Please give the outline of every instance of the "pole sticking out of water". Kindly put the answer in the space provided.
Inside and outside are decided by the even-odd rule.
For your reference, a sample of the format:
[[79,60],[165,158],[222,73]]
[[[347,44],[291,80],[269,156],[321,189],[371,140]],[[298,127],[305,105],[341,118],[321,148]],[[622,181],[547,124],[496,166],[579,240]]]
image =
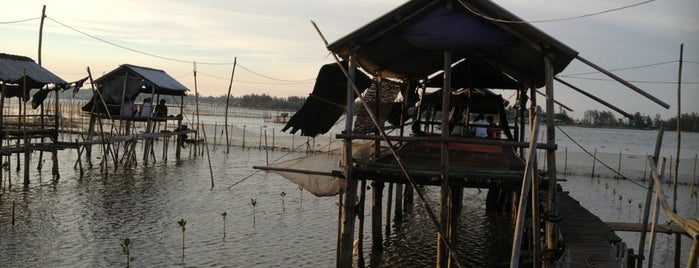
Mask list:
[[647,152],[645,156],[645,159],[644,166],[643,181],[645,182],[647,175],[648,160],[648,156],[649,156]]
[[621,178],[621,174],[620,170],[621,166],[622,152],[620,149],[618,161],[617,175],[615,175],[615,178],[619,179]]
[[214,179],[211,162],[208,144],[207,137],[205,129],[205,126],[201,128],[203,132],[204,138],[205,147],[207,156],[210,173],[211,179],[211,187],[213,190],[214,186]]
[[567,147],[565,147],[565,151],[564,164],[564,170],[563,175],[565,176],[567,173],[567,168],[568,152]]
[[695,154],[695,158],[694,165],[693,174],[691,182],[690,195],[691,196],[696,196],[694,187],[695,185],[695,181],[697,165],[698,156],[699,155]]
[[592,174],[591,176],[594,178],[595,176],[595,167],[597,159],[596,156],[597,152],[597,148],[595,148],[594,151],[593,157]]

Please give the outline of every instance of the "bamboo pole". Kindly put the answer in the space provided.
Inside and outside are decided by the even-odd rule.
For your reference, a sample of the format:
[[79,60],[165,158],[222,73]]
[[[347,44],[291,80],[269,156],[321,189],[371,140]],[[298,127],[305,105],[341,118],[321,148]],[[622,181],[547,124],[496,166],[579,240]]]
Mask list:
[[381,225],[382,223],[382,203],[384,186],[385,184],[381,182],[372,181],[372,245],[372,250],[378,251],[383,249],[383,241]]
[[[449,254],[444,244],[444,240],[450,240],[448,232],[450,228],[449,209],[450,198],[449,160],[448,142],[443,142],[441,146],[441,159],[440,176],[441,180],[440,195],[440,231],[437,237],[437,267],[447,268],[449,261]],[[442,103],[441,136],[444,138],[449,136],[449,114],[452,72],[451,68],[452,62],[452,54],[445,50],[443,53],[443,62],[444,70],[443,74]],[[445,233],[448,237],[440,237]]]
[[358,219],[357,242],[358,240],[357,247],[357,253],[358,267],[362,268],[365,267],[365,263],[363,254],[364,252],[363,246],[364,234],[364,212],[366,196],[366,180],[362,179],[360,184],[359,193],[359,202],[357,215]]
[[193,62],[193,75],[194,79],[195,95],[195,102],[196,122],[195,139],[195,143],[193,143],[196,148],[195,149],[195,155],[197,155],[196,150],[198,147],[199,135],[200,119],[199,106],[198,99],[199,95],[198,92],[197,77],[197,73],[196,62]]
[[213,143],[213,149],[212,149],[215,153],[217,141],[216,137],[217,131],[217,127],[218,127],[217,123],[214,123],[214,132],[213,141],[214,145]]
[[622,156],[622,152],[620,149],[618,160],[618,164],[617,173],[614,177],[617,179],[621,179],[621,164]]
[[694,165],[693,173],[691,182],[690,195],[691,196],[697,196],[694,194],[695,190],[695,183],[697,164],[698,156],[699,155],[695,154],[695,158]]
[[[654,184],[654,179],[650,178],[647,190],[643,217],[642,221],[642,225],[639,242],[637,263],[637,267],[642,267],[644,258],[643,254],[645,253],[644,251],[646,235],[646,231],[648,230],[648,220],[650,213],[651,197],[652,199]],[[660,154],[661,144],[663,138],[664,132],[662,125],[661,125],[658,131],[659,131],[656,142],[655,151],[654,149],[653,159],[657,162]]]
[[204,136],[204,140],[207,157],[209,169],[210,170],[211,182],[211,189],[215,188],[214,187],[214,176],[213,174],[211,162],[209,150],[207,138],[205,128],[205,126],[201,128]]
[[565,147],[565,151],[564,164],[564,170],[563,174],[566,175],[567,175],[567,168],[568,152],[567,147]]
[[[547,126],[546,130],[547,138],[547,144],[552,145],[556,144],[554,120],[554,79],[553,67],[551,63],[552,58],[546,57],[544,59],[545,66],[546,88],[546,112]],[[548,193],[546,206],[547,214],[552,217],[558,217],[558,206],[557,202],[558,198],[557,183],[556,160],[555,149],[548,149],[546,154],[547,160]],[[558,224],[554,221],[546,221],[546,241],[548,251],[552,252],[558,249]],[[553,267],[553,260],[548,258],[546,267]]]
[[226,135],[226,154],[229,154],[230,150],[230,146],[228,128],[228,114],[230,102],[230,98],[231,94],[233,80],[237,63],[237,57],[234,57],[234,62],[230,80],[227,94],[225,112],[224,123],[226,131],[225,133]]
[[[41,18],[40,21],[39,39],[38,48],[38,65],[42,66],[42,46],[43,32],[43,28],[45,17],[46,5],[43,5]],[[44,108],[43,103],[40,106],[40,116],[41,128],[44,129]],[[39,151],[39,160],[37,166],[37,170],[41,171],[43,162],[43,151]],[[41,141],[42,145],[45,141],[42,136]],[[54,165],[56,162],[54,159]]]
[[597,160],[596,153],[597,155],[597,147],[595,147],[593,155],[592,172],[592,173],[591,177],[594,178],[595,176],[595,168]]
[[388,194],[386,201],[387,208],[386,213],[386,234],[388,235],[391,233],[392,203],[394,187],[394,183],[389,183],[387,192]]
[[[677,92],[677,144],[674,180],[673,193],[673,212],[677,214],[677,192],[678,188],[679,166],[680,162],[681,142],[681,90],[682,76],[683,54],[683,44],[681,44],[680,49],[680,55],[678,75]],[[681,237],[678,233],[675,236],[675,254],[674,258],[675,262],[675,267],[679,268],[680,263],[681,247]]]

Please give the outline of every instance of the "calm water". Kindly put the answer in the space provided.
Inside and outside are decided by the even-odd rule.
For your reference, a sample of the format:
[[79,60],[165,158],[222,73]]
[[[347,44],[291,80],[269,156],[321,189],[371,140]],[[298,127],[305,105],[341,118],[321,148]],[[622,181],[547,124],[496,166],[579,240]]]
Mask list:
[[[158,158],[157,163],[130,169],[110,170],[108,175],[102,175],[98,167],[90,168],[82,178],[73,167],[77,152],[73,150],[60,153],[60,179],[54,182],[50,175],[50,159],[41,173],[32,168],[31,185],[24,189],[18,179],[21,173],[11,172],[4,175],[0,200],[0,267],[113,267],[126,266],[126,259],[119,244],[126,238],[132,239],[131,267],[334,267],[337,230],[337,197],[315,197],[275,174],[254,171],[251,167],[281,158],[299,157],[306,154],[233,147],[229,155],[220,147],[210,151],[215,185],[212,190],[207,156],[190,157],[188,147],[181,162],[175,162],[172,150],[168,162]],[[499,267],[509,260],[510,218],[485,213],[485,191],[470,188],[464,192],[464,209],[461,215],[464,230],[457,249],[462,261],[469,267]],[[366,253],[367,262],[380,266],[434,267],[435,241],[434,228],[415,199],[415,207],[409,207],[401,221],[393,222],[381,255]],[[606,177],[592,178],[581,174],[567,177],[562,187],[603,220],[637,222],[639,218],[638,203],[643,202],[645,191],[637,184]],[[642,155],[652,151],[657,132],[598,129],[563,128],[589,150],[598,147],[600,152],[613,154],[622,151]],[[687,217],[698,217],[699,201],[689,196],[689,186],[683,185],[678,189],[680,215]],[[658,235],[657,267],[670,267],[674,245],[666,235]],[[683,158],[693,158],[699,147],[699,135],[685,133]],[[260,142],[259,128],[265,124],[251,122],[247,128],[247,147]],[[424,188],[430,204],[437,209],[439,188]],[[632,248],[638,248],[637,234],[618,233]],[[666,134],[665,154],[674,156],[673,134]],[[559,146],[575,151],[574,144],[561,134],[557,134]],[[182,251],[183,233],[177,223],[181,218],[186,220],[184,256]],[[365,248],[371,248],[370,229],[366,226]],[[265,129],[279,131],[282,125],[268,125]],[[690,242],[684,238],[683,250],[687,251]],[[317,143],[330,143],[326,138],[319,138]],[[10,188],[7,179],[9,173],[14,184]],[[224,232],[223,212],[227,213]],[[278,143],[284,139],[277,134]],[[35,167],[38,153],[33,161]]]

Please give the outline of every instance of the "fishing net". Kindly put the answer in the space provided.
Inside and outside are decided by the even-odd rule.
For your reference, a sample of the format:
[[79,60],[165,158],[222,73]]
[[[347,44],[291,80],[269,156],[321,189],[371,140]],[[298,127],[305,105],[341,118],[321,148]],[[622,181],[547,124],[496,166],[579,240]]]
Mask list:
[[[341,148],[289,160],[273,164],[269,166],[280,168],[285,168],[303,171],[311,171],[324,172],[339,171],[343,170],[344,164],[344,149]],[[307,174],[289,171],[275,171],[274,172],[289,180],[315,195],[320,197],[325,196],[333,196],[344,192],[346,188],[346,180],[341,178],[325,175]],[[373,142],[361,144],[353,144],[353,158],[368,158],[373,151]]]

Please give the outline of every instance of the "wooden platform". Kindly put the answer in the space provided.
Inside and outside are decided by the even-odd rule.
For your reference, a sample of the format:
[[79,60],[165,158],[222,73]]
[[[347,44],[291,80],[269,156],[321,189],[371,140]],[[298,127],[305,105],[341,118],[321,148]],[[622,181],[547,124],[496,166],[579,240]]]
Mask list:
[[[523,161],[515,155],[512,147],[500,145],[461,143],[449,143],[449,173],[455,186],[468,187],[499,187],[512,188],[520,186],[523,177],[524,165]],[[397,151],[398,155],[412,177],[416,180],[418,184],[431,185],[439,185],[440,170],[442,154],[441,150],[442,142],[420,141],[418,142],[408,142]],[[357,175],[367,179],[391,182],[402,182],[403,174],[392,155],[388,152],[384,152],[374,160],[360,159],[353,160],[358,164]]]
[[598,217],[580,205],[578,201],[569,196],[568,194],[559,192],[558,201],[558,210],[562,218],[559,222],[560,233],[565,247],[565,252],[560,263],[562,267],[617,267],[617,262],[612,244],[621,242],[621,239]]

